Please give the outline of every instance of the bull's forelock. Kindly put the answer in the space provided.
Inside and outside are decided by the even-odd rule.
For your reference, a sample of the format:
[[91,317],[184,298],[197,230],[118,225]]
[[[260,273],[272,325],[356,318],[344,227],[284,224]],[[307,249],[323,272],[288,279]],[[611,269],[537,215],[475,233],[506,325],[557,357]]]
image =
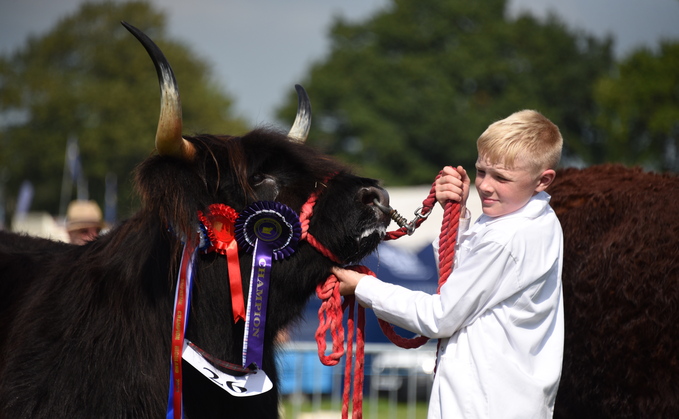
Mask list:
[[[176,232],[178,236],[186,236],[195,233],[197,222],[197,211],[203,210],[212,203],[215,203],[220,189],[237,178],[236,182],[243,182],[242,176],[234,176],[232,170],[235,166],[228,161],[239,157],[229,157],[241,154],[236,142],[224,140],[219,148],[211,146],[204,137],[191,137],[186,141],[191,141],[196,147],[196,157],[191,161],[161,155],[153,156],[141,163],[135,170],[135,187],[140,197],[143,211],[153,217],[158,217],[162,223]],[[228,163],[219,163],[226,155]],[[243,190],[241,186],[232,190]],[[236,195],[232,199],[239,199]]]
[[298,211],[319,182],[323,182],[331,173],[346,172],[347,168],[340,163],[306,145],[288,141],[287,134],[267,129],[257,129],[241,137],[204,135],[185,138],[193,144],[196,151],[194,159],[189,161],[168,156],[154,156],[139,165],[135,172],[135,184],[145,209],[158,216],[175,230],[184,234],[194,232],[197,221],[196,213],[214,203],[224,203],[241,212],[247,205],[268,195],[262,188],[256,189],[251,178],[257,174],[271,178],[279,190],[276,199]]

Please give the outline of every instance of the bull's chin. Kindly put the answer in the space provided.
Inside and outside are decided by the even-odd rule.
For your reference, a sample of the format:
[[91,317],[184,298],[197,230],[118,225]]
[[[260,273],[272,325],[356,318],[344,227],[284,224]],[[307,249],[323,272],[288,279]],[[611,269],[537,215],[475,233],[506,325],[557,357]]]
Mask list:
[[371,228],[364,230],[358,240],[360,242],[366,239],[370,239],[376,236],[379,242],[385,237],[386,233],[386,228],[383,226],[376,226],[378,227]]
[[355,253],[344,258],[345,263],[350,264],[356,264],[375,251],[386,235],[386,227],[379,226],[374,228],[364,230],[360,237],[356,238],[356,251]]

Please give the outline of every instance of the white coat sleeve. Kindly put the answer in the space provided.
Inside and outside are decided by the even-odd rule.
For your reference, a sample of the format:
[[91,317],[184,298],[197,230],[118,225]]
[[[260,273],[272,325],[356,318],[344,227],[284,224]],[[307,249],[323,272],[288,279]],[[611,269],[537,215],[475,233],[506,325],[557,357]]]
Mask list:
[[489,242],[471,252],[461,266],[457,266],[441,289],[441,293],[433,295],[382,282],[378,279],[370,276],[362,277],[356,289],[355,294],[362,305],[372,308],[377,317],[395,325],[430,338],[445,338],[451,336],[460,329],[470,323],[487,309],[515,294],[518,290],[517,271],[516,261],[505,247],[493,242]]

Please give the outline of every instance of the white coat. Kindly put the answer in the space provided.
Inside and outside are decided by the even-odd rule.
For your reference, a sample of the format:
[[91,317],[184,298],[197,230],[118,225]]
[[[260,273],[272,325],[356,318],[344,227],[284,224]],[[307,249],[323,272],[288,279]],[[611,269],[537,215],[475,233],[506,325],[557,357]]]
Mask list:
[[563,254],[563,238],[560,224],[549,204],[550,195],[540,191],[522,208],[512,213],[494,218],[483,215],[465,232],[465,222],[460,223],[454,269],[439,294],[433,295],[382,282],[371,276],[362,277],[356,289],[355,295],[363,305],[373,309],[377,317],[403,328],[428,337],[441,339],[437,365],[427,418],[455,419],[460,418],[551,418],[562,367],[564,333],[561,277]]

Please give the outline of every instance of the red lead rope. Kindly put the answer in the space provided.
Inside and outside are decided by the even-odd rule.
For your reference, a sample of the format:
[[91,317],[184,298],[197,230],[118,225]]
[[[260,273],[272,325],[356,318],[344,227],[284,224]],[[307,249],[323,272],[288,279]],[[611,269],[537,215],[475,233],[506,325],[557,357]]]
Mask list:
[[[335,275],[330,275],[325,282],[317,287],[317,296],[322,302],[318,312],[319,324],[315,337],[317,342],[319,358],[322,363],[327,366],[337,365],[344,354],[344,330],[342,324],[344,310],[350,306],[347,323],[348,331],[346,342],[347,359],[345,367],[342,419],[348,419],[349,393],[351,389],[352,355],[355,338],[356,348],[354,371],[352,419],[362,419],[362,405],[364,370],[364,341],[365,309],[358,305],[358,325],[354,323],[355,296],[345,296],[343,304],[339,289],[339,282]],[[438,293],[452,271],[460,213],[459,203],[448,201],[445,206],[439,241],[439,274]],[[302,227],[302,240],[306,240],[321,253],[335,262],[340,263],[335,255],[308,233],[309,221],[319,193],[314,193],[303,207],[300,216]],[[387,337],[396,345],[403,348],[417,348],[428,341],[428,337],[420,336],[410,339],[404,338],[396,334],[392,325],[379,319],[380,326]],[[421,213],[425,217],[432,209],[436,202],[435,193],[435,180],[428,197],[423,201]],[[398,230],[388,232],[384,240],[391,240],[399,238],[407,234],[407,228],[403,227]],[[329,329],[331,334],[333,347],[330,354],[326,355],[326,335]],[[355,266],[350,268],[365,274],[374,275],[374,273],[364,266]],[[417,219],[416,229],[426,217]],[[436,179],[440,177],[440,172]]]
[[[345,365],[342,415],[343,419],[348,418],[349,393],[353,387],[352,409],[352,418],[362,419],[362,403],[364,372],[364,348],[365,308],[355,305],[355,296],[346,296],[342,304],[339,292],[339,282],[335,275],[330,275],[324,284],[317,286],[317,295],[322,301],[318,312],[319,324],[315,337],[317,342],[319,358],[324,365],[329,366],[337,365],[344,354],[344,330],[342,325],[343,313],[346,308],[350,308],[347,321],[348,332],[346,342],[346,361]],[[329,329],[332,337],[333,351],[330,355],[325,355],[326,345],[325,336]],[[372,274],[370,270],[362,266],[353,267],[353,269],[361,273]],[[354,383],[352,388],[351,382],[352,372],[352,365],[355,361],[353,368]],[[357,324],[355,324],[355,310],[356,306],[358,315]],[[356,345],[355,357],[352,356],[354,341]]]
[[[458,202],[448,201],[444,208],[444,212],[439,239],[439,277],[437,293],[440,293],[441,288],[447,280],[453,269],[455,247],[459,225],[460,211],[460,206]],[[430,338],[423,336],[419,336],[411,338],[404,338],[398,335],[391,324],[380,319],[377,319],[381,329],[391,342],[400,347],[408,349],[417,348],[425,344]],[[435,197],[434,181],[428,198],[423,201],[423,208],[429,208],[429,212],[436,202]],[[406,228],[402,228],[394,232],[388,233],[385,240],[393,239],[402,237],[405,234],[400,232]],[[436,179],[442,175],[440,173]]]

